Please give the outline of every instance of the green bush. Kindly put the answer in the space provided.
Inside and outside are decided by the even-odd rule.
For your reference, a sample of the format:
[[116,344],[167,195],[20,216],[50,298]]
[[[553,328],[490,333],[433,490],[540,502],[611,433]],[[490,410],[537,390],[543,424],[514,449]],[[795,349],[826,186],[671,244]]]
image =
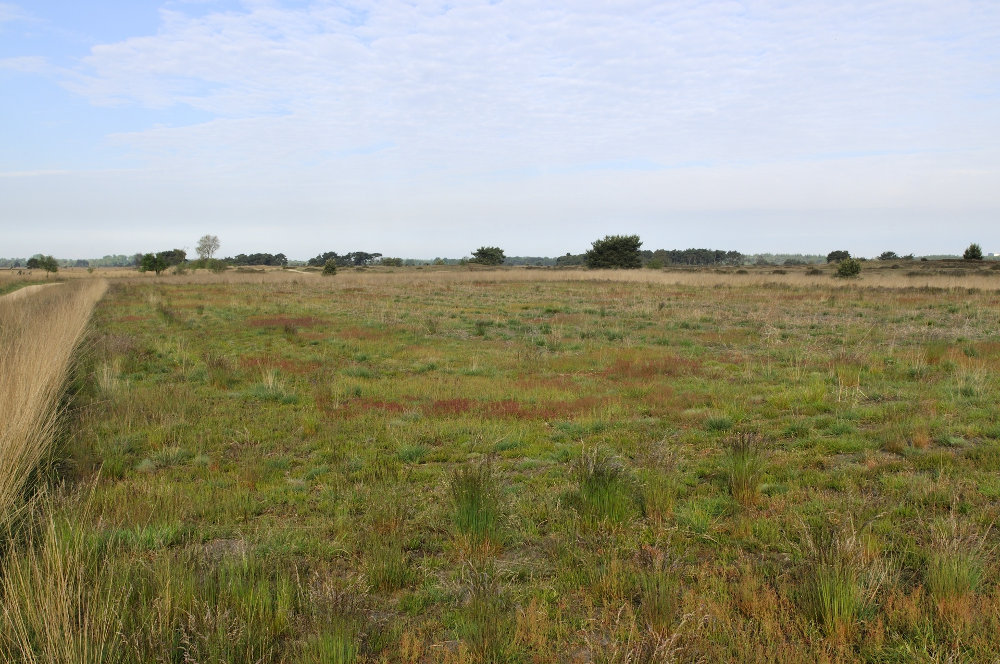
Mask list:
[[334,259],[330,259],[325,262],[322,272],[322,275],[326,276],[335,275],[337,271],[337,267]]
[[963,258],[967,260],[983,260],[983,255],[982,250],[979,244],[973,243],[963,252]]
[[861,262],[855,259],[848,258],[839,262],[837,269],[836,276],[840,278],[850,278],[857,277],[861,271]]

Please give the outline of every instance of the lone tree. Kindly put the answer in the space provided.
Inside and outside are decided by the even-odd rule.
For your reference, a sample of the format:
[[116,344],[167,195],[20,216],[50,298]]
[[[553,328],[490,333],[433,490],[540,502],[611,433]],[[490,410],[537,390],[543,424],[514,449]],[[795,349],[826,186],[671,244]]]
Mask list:
[[213,256],[219,249],[221,245],[218,237],[214,235],[208,235],[206,234],[199,239],[196,249],[196,251],[200,259],[204,260],[211,259]]
[[584,254],[584,260],[587,267],[593,269],[633,269],[640,268],[642,264],[640,249],[642,242],[638,235],[609,235],[592,243],[592,248]]
[[504,252],[500,247],[488,247],[482,246],[473,253],[473,257],[469,262],[487,265],[499,265],[503,263],[505,259]]
[[886,251],[878,256],[878,260],[883,261],[896,260],[900,257],[895,253],[897,252],[890,251]]
[[836,250],[831,252],[827,256],[827,263],[838,263],[842,261],[850,259],[851,257],[850,253],[846,250]]
[[983,255],[982,250],[979,244],[973,243],[963,252],[963,258],[967,260],[983,260]]
[[153,271],[157,275],[169,267],[168,261],[164,255],[165,252],[153,253],[142,254],[138,266],[140,272]]
[[39,254],[27,260],[26,267],[30,269],[41,269],[49,273],[54,273],[58,271],[58,263],[54,257]]

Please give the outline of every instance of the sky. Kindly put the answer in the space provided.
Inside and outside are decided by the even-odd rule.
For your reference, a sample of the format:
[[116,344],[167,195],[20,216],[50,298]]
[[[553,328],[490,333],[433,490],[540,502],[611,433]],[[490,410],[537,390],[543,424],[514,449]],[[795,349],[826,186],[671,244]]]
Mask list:
[[351,2],[304,0],[0,0],[0,256],[21,257],[41,253],[77,258],[193,247],[204,233],[219,236],[222,256],[265,251],[304,259],[326,251],[368,251],[403,257],[464,257],[480,246],[501,246],[509,256],[579,253],[607,234],[639,234],[647,249],[702,247],[742,251],[826,254],[835,248],[870,257],[879,253],[958,254],[972,241],[1000,253],[1000,3],[995,0],[668,1],[382,0]]

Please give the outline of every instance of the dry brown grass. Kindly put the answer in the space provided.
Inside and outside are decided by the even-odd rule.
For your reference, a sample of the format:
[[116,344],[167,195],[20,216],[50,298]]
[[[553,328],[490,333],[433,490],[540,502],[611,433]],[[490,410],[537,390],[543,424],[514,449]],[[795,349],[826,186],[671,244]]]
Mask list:
[[83,281],[43,289],[21,296],[0,298],[0,412],[0,530],[23,508],[23,490],[32,472],[44,457],[51,444],[58,415],[58,404],[74,351],[94,307],[107,288],[104,281]]

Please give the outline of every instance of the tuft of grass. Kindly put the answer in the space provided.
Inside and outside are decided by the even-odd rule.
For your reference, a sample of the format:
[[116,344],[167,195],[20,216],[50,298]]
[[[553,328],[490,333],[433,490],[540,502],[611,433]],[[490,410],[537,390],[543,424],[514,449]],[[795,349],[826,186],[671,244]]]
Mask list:
[[828,634],[849,640],[855,632],[860,615],[871,607],[878,593],[888,580],[889,566],[883,558],[872,550],[871,543],[864,530],[855,527],[852,517],[842,525],[827,521],[807,531],[804,538],[806,559],[808,565],[805,598],[809,612]]
[[29,527],[21,545],[5,552],[5,562],[0,580],[0,661],[30,664],[101,664],[131,661],[123,634],[126,618],[122,613],[119,601],[123,591],[128,592],[127,584],[118,578],[98,553],[84,528],[76,526],[67,518],[51,516],[52,500],[44,499],[36,503],[47,516],[39,515],[34,525]]
[[728,453],[726,463],[729,490],[734,499],[745,507],[752,506],[757,500],[759,496],[759,489],[763,476],[764,465],[761,453],[761,447],[759,435],[754,432],[738,432],[728,441]]
[[925,573],[927,587],[939,610],[945,611],[963,603],[976,592],[984,576],[985,548],[985,534],[977,534],[968,526],[960,523],[953,511],[948,518],[940,520],[933,527],[933,539]]
[[487,458],[477,463],[469,463],[453,472],[450,481],[449,489],[453,508],[453,522],[459,532],[479,541],[499,542],[500,501],[496,475],[491,460]]
[[578,487],[577,494],[581,512],[586,516],[596,521],[605,521],[617,524],[628,522],[638,515],[640,503],[635,480],[623,463],[619,458],[606,454],[596,447],[589,450],[585,449],[575,463],[574,472]]

